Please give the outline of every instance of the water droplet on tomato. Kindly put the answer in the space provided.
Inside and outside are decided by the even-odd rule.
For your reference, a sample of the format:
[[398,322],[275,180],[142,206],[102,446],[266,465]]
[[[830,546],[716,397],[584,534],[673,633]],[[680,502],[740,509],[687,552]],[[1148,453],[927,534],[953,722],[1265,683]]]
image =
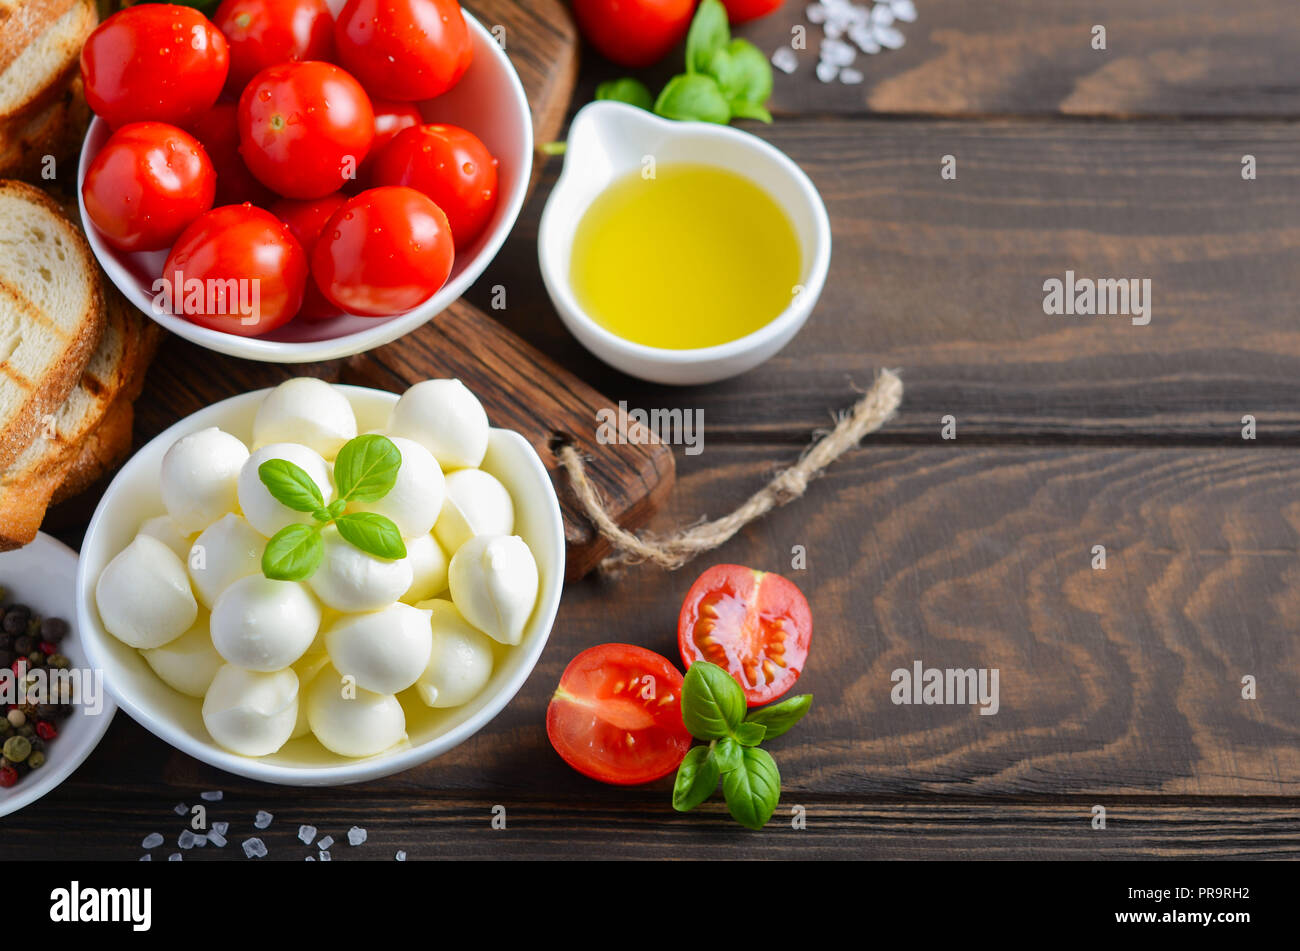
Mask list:
[[271,92],[264,88],[259,90],[258,95],[259,102],[268,102],[271,98]]
[[473,176],[475,173],[475,167],[473,163],[467,161],[462,165],[462,170],[466,176]]

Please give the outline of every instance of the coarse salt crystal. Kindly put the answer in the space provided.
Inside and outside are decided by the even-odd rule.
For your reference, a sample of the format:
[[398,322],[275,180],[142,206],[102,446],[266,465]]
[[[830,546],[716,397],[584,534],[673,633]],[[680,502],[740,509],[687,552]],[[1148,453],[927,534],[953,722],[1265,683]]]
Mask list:
[[402,862],[406,861],[407,855],[406,851],[402,850],[398,850],[394,857],[396,861]]
[[228,832],[229,827],[229,823],[225,821],[217,821],[212,823],[211,830],[223,836]]
[[880,52],[881,48],[875,37],[874,32],[870,27],[854,28],[849,37],[863,53],[873,55]]
[[273,820],[273,815],[265,810],[259,810],[256,815],[254,820],[254,824],[257,829],[263,830],[269,827]]
[[221,801],[223,797],[223,792],[221,790],[200,792],[201,799],[212,802]]
[[193,838],[193,844],[200,848],[205,847],[208,843],[208,836],[204,834],[195,834]]
[[183,857],[180,852],[171,853],[168,857],[167,861],[182,861]]
[[146,853],[140,857],[139,861],[152,861],[152,856]]
[[367,839],[368,835],[366,830],[357,826],[353,826],[348,830],[347,837],[350,846],[357,846],[364,843]]
[[316,861],[315,857],[310,855],[307,855],[304,860],[308,862],[312,862]]
[[329,851],[319,851],[319,857],[320,861],[324,862],[331,861],[331,857]]
[[178,803],[174,808],[174,812],[178,815],[186,815],[189,811],[188,806],[183,803]]
[[854,85],[861,84],[864,80],[864,74],[856,69],[847,68],[842,70],[839,77],[841,82],[846,85]]
[[813,3],[806,8],[805,15],[809,22],[815,25],[819,25],[825,22],[827,18],[827,8],[820,3]]
[[823,60],[817,64],[816,71],[816,75],[819,81],[823,83],[829,83],[835,80],[839,72],[839,68],[833,64]]
[[253,837],[246,840],[241,844],[246,857],[251,858],[258,858],[265,857],[268,853],[267,847],[260,838]]
[[793,73],[797,70],[798,60],[797,55],[793,49],[786,46],[778,48],[772,55],[771,61],[774,66],[782,72],[788,75]]
[[191,830],[187,829],[181,832],[178,837],[177,842],[178,847],[184,850],[187,850],[193,847],[195,843],[195,835]]
[[155,832],[148,835],[144,838],[141,844],[144,849],[148,850],[156,847],[160,845],[165,841],[163,835]]
[[207,837],[210,843],[217,847],[223,847],[228,843],[224,835],[213,828],[209,833]]
[[895,16],[891,7],[884,4],[875,6],[871,13],[871,18],[874,23],[878,25],[889,25],[894,22]]
[[842,40],[835,40],[827,39],[821,44],[819,56],[821,60],[832,63],[834,65],[842,67],[852,64],[856,57],[857,52],[852,45]]
[[825,36],[830,39],[840,39],[844,34],[846,29],[845,24],[831,21],[827,21],[823,28]]
[[333,837],[327,835],[319,840],[317,843],[318,848],[323,851],[328,850],[334,842]]
[[874,31],[875,39],[884,47],[893,50],[901,48],[905,43],[905,38],[903,34],[892,26],[883,26],[877,25]]
[[298,838],[305,844],[311,844],[317,835],[317,828],[310,825],[300,825],[298,832]]
[[914,3],[910,0],[891,0],[891,9],[896,20],[909,23],[914,22],[917,17],[917,13]]

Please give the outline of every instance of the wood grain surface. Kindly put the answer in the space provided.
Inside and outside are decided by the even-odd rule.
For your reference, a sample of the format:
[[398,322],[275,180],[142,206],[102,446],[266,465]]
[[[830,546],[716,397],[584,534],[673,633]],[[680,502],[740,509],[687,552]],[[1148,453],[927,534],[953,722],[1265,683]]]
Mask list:
[[[901,416],[813,483],[804,498],[748,528],[714,556],[675,574],[648,567],[569,584],[547,650],[519,696],[488,728],[434,763],[347,791],[279,789],[238,780],[173,751],[124,717],[67,785],[0,827],[0,857],[52,846],[57,854],[134,859],[145,833],[180,831],[170,807],[220,787],[235,842],[261,807],[277,814],[267,841],[274,857],[302,859],[293,835],[301,821],[338,835],[354,823],[369,828],[368,846],[337,851],[335,859],[444,858],[1300,858],[1300,515],[1294,472],[1300,437],[1300,136],[1294,121],[1300,101],[1300,5],[1281,2],[923,2],[904,49],[870,59],[863,87],[823,87],[805,69],[777,80],[778,123],[754,130],[799,161],[825,196],[836,240],[830,282],[809,324],[785,351],[754,372],[713,386],[677,390],[634,381],[600,364],[567,335],[547,302],[536,268],[537,217],[558,164],[549,162],[510,242],[468,299],[486,311],[494,284],[507,287],[510,306],[492,317],[615,402],[704,412],[704,452],[677,456],[678,484],[649,526],[658,531],[728,511],[804,447],[882,366],[901,367],[907,390]],[[771,745],[784,781],[778,816],[761,835],[738,830],[715,803],[686,817],[670,810],[668,781],[633,790],[598,786],[566,768],[545,740],[544,708],[565,664],[583,647],[618,639],[674,656],[676,609],[699,567],[722,560],[786,573],[809,595],[817,625],[801,686],[817,698],[806,721]],[[1044,315],[1042,282],[1070,270],[1090,276],[1151,278],[1152,323]],[[934,667],[998,667],[1001,710],[892,704],[890,673],[917,660]],[[267,368],[209,360],[200,368],[236,390],[264,384],[265,372],[354,373],[354,367]],[[792,2],[779,15],[743,29],[770,50],[803,14]],[[575,100],[621,69],[588,56]],[[150,433],[188,408],[141,406],[141,431]],[[183,351],[165,350],[150,378],[170,388]],[[1087,48],[1092,23],[1108,24],[1109,55]],[[490,829],[492,806],[506,806],[507,830]],[[1257,439],[1241,439],[1242,415],[1257,417]],[[940,179],[940,160],[956,157],[957,180]],[[1244,154],[1256,156],[1258,178],[1241,179]],[[957,439],[941,438],[943,415],[957,418]],[[805,806],[807,829],[790,828],[794,805]],[[1107,808],[1106,830],[1091,827],[1093,806]],[[1256,699],[1242,699],[1242,677],[1255,677]],[[806,569],[791,566],[794,545],[807,551]],[[1106,569],[1093,568],[1095,545],[1106,546]],[[211,848],[186,860],[237,857]],[[214,383],[190,383],[196,401]]]

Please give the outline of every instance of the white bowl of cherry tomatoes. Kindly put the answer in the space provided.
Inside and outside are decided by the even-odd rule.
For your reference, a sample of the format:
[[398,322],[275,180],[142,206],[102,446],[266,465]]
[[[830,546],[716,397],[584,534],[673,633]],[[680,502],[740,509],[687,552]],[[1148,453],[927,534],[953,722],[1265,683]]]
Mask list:
[[441,313],[477,279],[500,248],[519,214],[531,172],[533,148],[531,117],[522,83],[494,34],[450,0],[223,0],[211,20],[191,7],[149,3],[128,7],[105,20],[88,39],[80,61],[87,99],[95,113],[77,169],[79,199],[90,245],[113,283],[136,305],[168,330],[203,347],[243,358],[290,363],[335,359],[389,343]]

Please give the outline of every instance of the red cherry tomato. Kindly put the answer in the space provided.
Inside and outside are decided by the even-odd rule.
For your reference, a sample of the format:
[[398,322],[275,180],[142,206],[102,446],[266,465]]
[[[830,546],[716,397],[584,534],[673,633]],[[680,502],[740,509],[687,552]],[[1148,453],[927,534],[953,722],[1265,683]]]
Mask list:
[[382,153],[376,156],[372,178],[376,185],[405,185],[415,188],[429,197],[446,213],[457,249],[467,248],[481,234],[491,218],[498,202],[498,161],[474,134],[456,126],[433,124],[407,129],[399,133]]
[[190,125],[189,130],[203,145],[217,174],[215,206],[247,202],[266,208],[278,197],[256,179],[248,169],[239,152],[239,137],[236,106],[232,103],[219,103]]
[[717,565],[703,572],[688,592],[679,615],[678,638],[683,661],[687,668],[698,659],[707,660],[727,670],[740,684],[751,707],[780,698],[796,682],[806,661],[812,630],[811,611],[800,590],[783,576],[734,565]]
[[649,66],[661,60],[685,37],[696,6],[695,0],[574,0],[573,11],[583,35],[607,58],[621,65],[637,68]]
[[92,109],[115,129],[129,122],[153,120],[185,126],[209,109],[217,99],[226,80],[229,56],[225,37],[201,14],[190,7],[151,3],[128,7],[105,20],[88,38],[81,52],[80,65],[86,98]]
[[241,156],[255,177],[282,196],[301,199],[318,198],[337,190],[346,182],[354,178],[372,143],[374,132],[374,115],[368,95],[351,75],[333,64],[313,61],[275,65],[258,73],[241,94],[238,111]]
[[301,305],[308,268],[305,252],[286,225],[268,211],[246,204],[215,208],[198,218],[181,234],[168,257],[162,275],[170,284],[172,298],[181,301],[179,316],[205,327],[243,336],[261,336],[281,326],[293,317]]
[[339,60],[376,97],[399,101],[417,101],[436,97],[454,86],[467,70],[472,59],[472,45],[467,25],[457,0],[348,0],[338,16],[334,37]]
[[190,223],[213,206],[217,174],[199,140],[175,126],[158,122],[139,122],[122,126],[109,139],[88,167],[81,191],[88,216],[110,244],[125,251],[149,251],[167,249]]
[[312,254],[312,273],[323,294],[340,310],[363,316],[386,316],[410,310],[429,299],[444,285],[451,270],[455,252],[447,217],[426,195],[407,187],[378,187],[360,193],[338,208],[324,227]]
[[404,130],[422,123],[423,117],[417,108],[409,103],[371,99],[375,117],[375,133],[370,151],[356,179],[365,187],[369,187],[374,163],[378,156],[397,135]]
[[[309,264],[315,246],[323,228],[335,211],[348,199],[342,193],[333,193],[322,198],[310,200],[279,199],[270,208],[271,212],[287,225],[304,250]],[[298,316],[309,321],[323,320],[337,315],[339,310],[326,299],[313,279],[309,276],[306,283],[303,303]]]
[[288,61],[329,60],[333,55],[333,19],[325,0],[223,0],[212,19],[229,43],[230,66],[227,87],[237,96],[255,74],[267,67]]
[[638,646],[613,643],[590,648],[577,655],[566,668],[547,709],[547,735],[554,749],[572,768],[598,781],[620,785],[633,785],[651,782],[677,769],[693,741],[683,724],[680,705],[683,677],[666,658]]
[[730,23],[734,25],[766,16],[778,10],[785,0],[722,0],[727,12]]

